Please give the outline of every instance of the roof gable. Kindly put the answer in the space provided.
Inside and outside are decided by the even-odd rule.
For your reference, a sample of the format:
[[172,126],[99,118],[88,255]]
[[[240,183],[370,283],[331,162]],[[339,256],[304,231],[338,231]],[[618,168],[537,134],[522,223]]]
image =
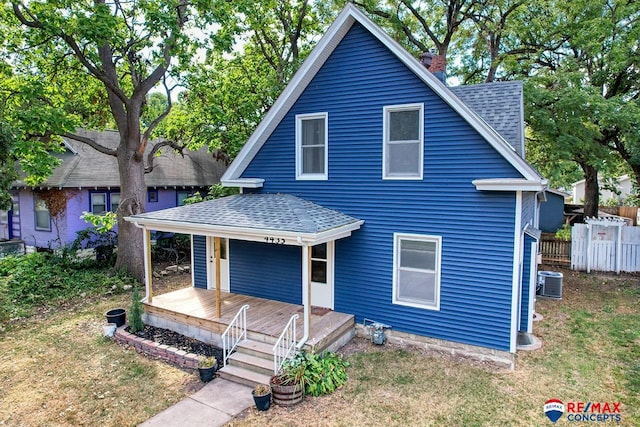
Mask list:
[[471,108],[463,102],[446,86],[441,82],[412,56],[352,4],[347,4],[338,17],[330,27],[263,119],[222,178],[222,183],[228,186],[261,187],[264,179],[241,178],[243,173],[277,126],[304,91],[355,22],[359,23],[390,50],[401,62],[448,104],[462,117],[527,180],[541,181],[541,177],[524,159],[519,156],[511,145]]

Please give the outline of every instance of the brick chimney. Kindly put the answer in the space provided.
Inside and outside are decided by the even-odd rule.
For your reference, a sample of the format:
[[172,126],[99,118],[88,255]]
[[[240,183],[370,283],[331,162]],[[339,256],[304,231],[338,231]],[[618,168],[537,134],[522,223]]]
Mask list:
[[443,83],[445,83],[446,77],[446,57],[443,55],[437,55],[434,49],[429,51],[421,54],[419,58],[422,65],[426,67],[429,71]]

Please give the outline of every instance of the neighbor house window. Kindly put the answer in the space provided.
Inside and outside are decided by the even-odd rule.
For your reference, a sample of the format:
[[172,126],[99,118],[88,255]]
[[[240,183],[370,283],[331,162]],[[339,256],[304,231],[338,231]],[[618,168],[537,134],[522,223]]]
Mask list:
[[394,236],[394,265],[393,288],[393,303],[398,304],[430,309],[439,309],[441,249],[441,237],[435,236],[396,234]]
[[152,189],[148,190],[148,202],[149,202],[153,203],[158,202],[158,190],[156,189]]
[[43,231],[51,231],[51,221],[49,212],[47,207],[45,201],[36,195],[35,198],[35,229]]
[[317,113],[319,114],[296,115],[296,179],[326,180],[328,176],[327,170],[328,156],[328,146],[327,142],[328,128],[328,113]]
[[321,283],[327,283],[327,244],[326,243],[314,246],[313,246],[311,250],[311,278],[312,282]]
[[423,104],[408,104],[404,105],[388,106],[384,107],[383,130],[384,137],[383,158],[383,179],[422,179],[423,171],[424,122],[423,113]]
[[191,192],[187,191],[178,191],[177,194],[177,206],[181,206],[184,205],[184,200],[191,196]]
[[91,193],[91,212],[98,215],[103,214],[107,211],[107,193]]
[[110,196],[110,210],[115,213],[117,212],[120,202],[120,193],[111,193]]

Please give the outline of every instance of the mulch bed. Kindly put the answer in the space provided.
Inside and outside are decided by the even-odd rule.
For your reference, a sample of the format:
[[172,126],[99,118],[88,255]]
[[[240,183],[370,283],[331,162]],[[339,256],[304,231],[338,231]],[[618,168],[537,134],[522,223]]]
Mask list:
[[[222,366],[223,351],[215,346],[196,340],[166,329],[154,327],[149,325],[145,325],[143,330],[136,332],[134,335],[162,344],[177,348],[186,352],[208,357],[214,357],[217,359],[219,366]],[[126,330],[131,333],[127,325]]]

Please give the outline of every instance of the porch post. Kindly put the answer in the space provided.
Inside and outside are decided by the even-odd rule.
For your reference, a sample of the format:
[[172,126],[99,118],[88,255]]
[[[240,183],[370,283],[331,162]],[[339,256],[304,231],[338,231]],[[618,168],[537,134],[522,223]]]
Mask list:
[[214,250],[215,264],[215,268],[216,300],[216,317],[219,318],[221,317],[221,286],[220,263],[220,237],[214,237]]
[[145,228],[143,234],[143,241],[145,277],[146,297],[147,302],[152,302],[153,293],[152,286],[152,274],[151,251],[151,245],[150,230]]
[[303,245],[302,250],[302,276],[303,280],[302,293],[304,309],[304,335],[305,339],[309,337],[310,331],[311,301],[311,246]]

